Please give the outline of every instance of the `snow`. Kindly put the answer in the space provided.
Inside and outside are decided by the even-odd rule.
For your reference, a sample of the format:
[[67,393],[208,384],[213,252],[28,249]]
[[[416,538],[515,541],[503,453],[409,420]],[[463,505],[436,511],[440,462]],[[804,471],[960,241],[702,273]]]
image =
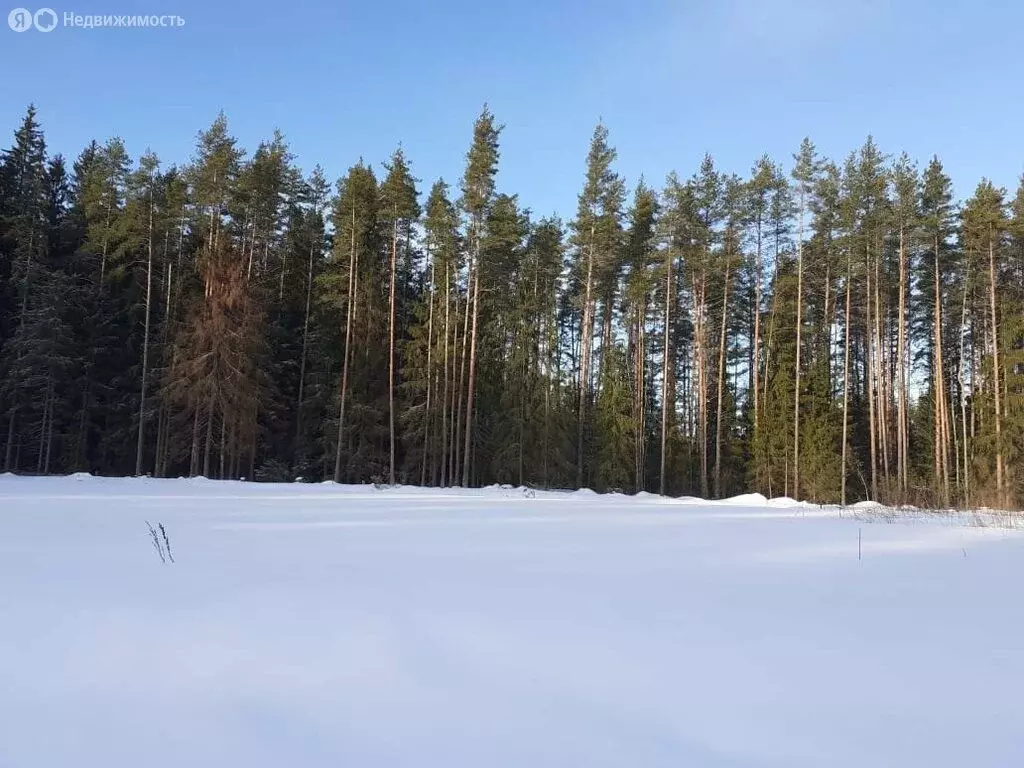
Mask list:
[[[0,766],[15,768],[366,766],[787,766],[1024,766],[1024,624],[1018,588],[1024,579],[1024,532],[916,517],[910,522],[873,524],[852,512],[747,496],[721,503],[496,487],[467,491],[321,484],[265,485],[196,480],[0,477]],[[160,564],[145,522],[164,524],[177,563]]]

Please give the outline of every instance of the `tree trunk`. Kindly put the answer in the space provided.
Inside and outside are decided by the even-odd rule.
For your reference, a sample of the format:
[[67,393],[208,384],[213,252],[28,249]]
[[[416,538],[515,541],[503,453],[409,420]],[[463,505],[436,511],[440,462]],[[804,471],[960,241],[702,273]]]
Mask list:
[[49,474],[51,463],[51,453],[54,428],[54,422],[53,409],[55,396],[54,391],[54,383],[51,379],[50,386],[50,415],[46,431],[45,454],[43,470],[44,474]]
[[37,453],[36,473],[42,473],[45,450],[45,445],[51,402],[51,394],[52,380],[48,378],[46,390],[44,392],[43,408],[39,431],[39,447]]
[[582,487],[584,480],[584,434],[590,385],[590,368],[593,328],[592,289],[595,241],[595,229],[592,225],[590,235],[590,246],[588,250],[587,271],[585,285],[584,303],[581,324],[580,374],[577,435],[577,487]]
[[468,488],[470,481],[473,416],[473,409],[475,389],[476,355],[476,347],[478,328],[480,281],[480,222],[478,222],[474,232],[475,246],[475,253],[471,267],[473,287],[472,309],[472,323],[470,341],[469,373],[467,384],[467,393],[465,441],[463,453],[462,478],[462,486]]
[[728,306],[730,265],[727,257],[725,268],[723,294],[723,303],[721,332],[720,337],[717,394],[716,431],[716,450],[714,484],[714,491],[716,498],[721,498],[722,428],[727,331],[728,323]]
[[845,337],[844,346],[843,393],[843,416],[841,462],[841,505],[846,506],[846,484],[847,470],[849,393],[850,387],[849,382],[851,325],[851,293],[852,271],[851,257],[848,253],[847,258],[846,290],[845,301],[845,322],[844,327]]
[[389,484],[395,485],[395,435],[394,382],[395,376],[394,367],[395,325],[395,307],[397,268],[398,219],[396,210],[393,226],[390,266],[389,315],[389,362],[388,371],[389,423]]
[[762,226],[759,213],[757,224],[756,237],[755,291],[755,304],[753,314],[754,329],[752,344],[752,386],[753,408],[753,431],[754,435],[758,434],[760,406],[760,318],[762,298],[762,271],[763,265]]
[[899,231],[899,295],[897,329],[897,354],[898,376],[897,415],[897,466],[898,484],[901,496],[900,502],[906,503],[909,486],[908,455],[909,451],[908,430],[906,323],[907,272],[905,238],[905,226],[901,223]]
[[888,364],[888,347],[884,345],[883,320],[885,313],[881,300],[881,258],[875,257],[875,317],[874,333],[876,353],[875,357],[878,387],[878,432],[880,445],[882,473],[887,493],[889,488],[890,469],[889,458],[889,432],[890,418],[889,414],[891,387],[890,382],[890,368]]
[[227,435],[226,420],[226,414],[222,413],[219,447],[219,460],[218,479],[225,479],[225,454]]
[[803,250],[804,208],[801,202],[797,257],[798,287],[796,313],[796,338],[795,361],[794,396],[793,470],[793,482],[792,495],[795,499],[800,500],[800,415],[802,327],[803,317],[802,313],[803,289]]
[[[431,404],[431,385],[433,330],[434,300],[435,292],[435,264],[431,260],[430,292],[428,316],[427,359],[426,375],[427,381],[426,401],[424,415],[424,431],[423,450],[420,485],[425,487],[427,474]],[[427,250],[427,258],[431,259],[429,244]]]
[[666,255],[666,267],[664,309],[663,351],[662,380],[662,396],[660,463],[660,478],[659,493],[664,496],[667,490],[666,477],[667,432],[668,424],[669,394],[669,381],[671,366],[670,341],[672,286],[672,274],[673,270],[671,255]]
[[[453,485],[461,481],[461,446],[463,407],[463,396],[467,359],[467,342],[469,334],[469,318],[470,296],[472,275],[469,267],[467,267],[467,293],[463,316],[462,346],[459,355],[459,376],[457,390],[452,394],[455,401],[456,415],[452,437],[452,443],[454,450],[454,460],[451,475],[451,480]],[[456,317],[455,337],[455,345],[458,349],[458,330]],[[456,315],[458,308],[456,303]]]
[[143,461],[145,410],[148,368],[151,307],[153,253],[153,193],[151,180],[149,194],[149,233],[147,247],[147,265],[143,355],[141,377],[140,405],[139,405],[136,465],[135,472],[136,476],[142,476]]
[[706,499],[709,495],[708,478],[708,374],[706,340],[707,309],[706,302],[706,273],[702,267],[699,286],[694,275],[696,350],[698,413],[700,440],[700,476],[701,496]]
[[[314,263],[317,246],[315,238],[319,238],[319,233],[314,231],[310,236],[310,246],[307,271],[307,283],[302,338],[302,348],[300,360],[300,374],[296,410],[296,439],[293,460],[293,465],[298,458],[297,454],[300,447],[302,431],[302,412],[304,401],[306,366],[308,351],[308,345]],[[317,212],[315,203],[313,213],[315,219]]]
[[113,201],[108,198],[104,228],[104,235],[101,250],[101,271],[99,284],[102,286],[105,276],[106,264],[108,249],[110,222],[112,211]]
[[934,459],[935,477],[941,496],[942,505],[948,505],[949,501],[948,455],[945,436],[945,383],[942,329],[941,280],[939,254],[939,241],[936,236],[934,243],[934,368],[933,372],[934,410]]
[[449,410],[448,406],[449,386],[449,320],[451,300],[451,281],[449,273],[449,265],[446,261],[445,268],[445,308],[444,331],[444,365],[442,403],[441,456],[441,469],[440,486],[447,487],[449,480],[449,457],[448,422]]
[[345,344],[343,353],[342,376],[340,398],[339,418],[335,456],[334,481],[340,484],[342,477],[342,452],[344,437],[344,429],[349,367],[352,331],[357,297],[355,293],[357,284],[356,277],[358,266],[358,255],[356,247],[355,219],[355,208],[353,203],[351,218],[350,253]]
[[876,409],[875,400],[876,389],[875,372],[875,355],[873,354],[874,338],[872,319],[872,267],[869,245],[865,265],[866,288],[865,295],[865,331],[864,335],[866,362],[865,379],[865,390],[867,398],[869,413],[870,501],[878,498],[876,469],[877,461]]
[[962,479],[963,486],[961,503],[965,506],[970,506],[970,473],[966,403],[966,384],[964,372],[966,353],[967,307],[967,301],[969,281],[969,261],[964,276],[960,339],[960,361],[958,375],[960,386],[960,400],[962,443],[962,458],[963,462]]
[[210,465],[212,441],[212,433],[215,414],[215,400],[213,395],[211,395],[207,412],[206,432],[204,445],[203,464],[203,476],[210,479]]
[[1008,498],[1004,484],[1004,459],[1001,432],[1002,421],[1001,404],[1000,369],[996,291],[996,266],[994,240],[994,236],[990,228],[989,237],[989,293],[992,329],[994,403],[995,407],[994,421],[996,440],[996,471],[997,491],[999,502],[1004,508],[1008,506]]
[[201,404],[197,402],[194,409],[191,450],[190,463],[190,476],[195,476],[199,474],[199,446],[200,416],[202,408]]
[[635,372],[634,415],[636,434],[634,450],[635,454],[635,491],[639,492],[645,489],[646,447],[646,343],[645,332],[646,296],[641,299],[637,308],[636,333],[634,353],[635,357]]

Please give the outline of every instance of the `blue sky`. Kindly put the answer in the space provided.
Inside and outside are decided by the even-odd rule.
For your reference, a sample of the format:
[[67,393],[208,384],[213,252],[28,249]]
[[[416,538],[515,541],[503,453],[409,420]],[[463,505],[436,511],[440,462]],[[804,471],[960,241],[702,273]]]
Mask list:
[[166,164],[190,159],[196,134],[223,108],[240,143],[250,151],[277,126],[284,132],[303,170],[320,161],[332,181],[360,157],[379,164],[401,141],[424,191],[438,175],[457,183],[475,116],[486,101],[505,126],[498,185],[538,213],[573,214],[592,126],[602,117],[619,152],[618,168],[632,185],[641,174],[657,186],[672,168],[687,177],[709,151],[724,170],[743,173],[765,152],[787,164],[803,136],[810,135],[823,153],[838,159],[872,133],[888,154],[905,150],[921,162],[938,153],[963,197],[983,175],[1013,189],[1024,167],[1024,58],[1018,37],[1024,24],[1024,2],[943,0],[829,2],[825,0],[722,0],[703,2],[579,0],[363,0],[359,2],[144,0],[78,0],[72,7],[50,0],[55,11],[82,14],[180,14],[187,22],[182,29],[67,29],[19,34],[0,27],[0,146],[6,146],[29,101],[37,104],[51,150],[74,156],[89,139],[122,135],[134,156],[151,147]]

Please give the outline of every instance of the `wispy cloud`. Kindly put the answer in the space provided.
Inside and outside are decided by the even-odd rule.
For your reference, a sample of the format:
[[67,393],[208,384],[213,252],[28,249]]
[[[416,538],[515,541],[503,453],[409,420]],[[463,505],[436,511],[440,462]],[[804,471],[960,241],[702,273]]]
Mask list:
[[889,6],[879,0],[860,0],[854,3],[829,0],[721,0],[701,10],[687,11],[688,21],[697,25],[705,39],[724,47],[757,52],[771,57],[790,58],[794,55],[832,49],[855,42],[858,35],[867,34],[885,24],[889,14]]

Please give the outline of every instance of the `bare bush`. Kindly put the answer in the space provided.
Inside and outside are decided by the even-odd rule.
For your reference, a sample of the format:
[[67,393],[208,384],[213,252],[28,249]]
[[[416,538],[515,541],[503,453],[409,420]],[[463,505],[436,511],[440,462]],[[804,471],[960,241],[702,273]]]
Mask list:
[[156,529],[147,519],[146,524],[149,531],[151,541],[158,554],[162,563],[166,564],[175,562],[166,530],[162,523],[158,523]]

